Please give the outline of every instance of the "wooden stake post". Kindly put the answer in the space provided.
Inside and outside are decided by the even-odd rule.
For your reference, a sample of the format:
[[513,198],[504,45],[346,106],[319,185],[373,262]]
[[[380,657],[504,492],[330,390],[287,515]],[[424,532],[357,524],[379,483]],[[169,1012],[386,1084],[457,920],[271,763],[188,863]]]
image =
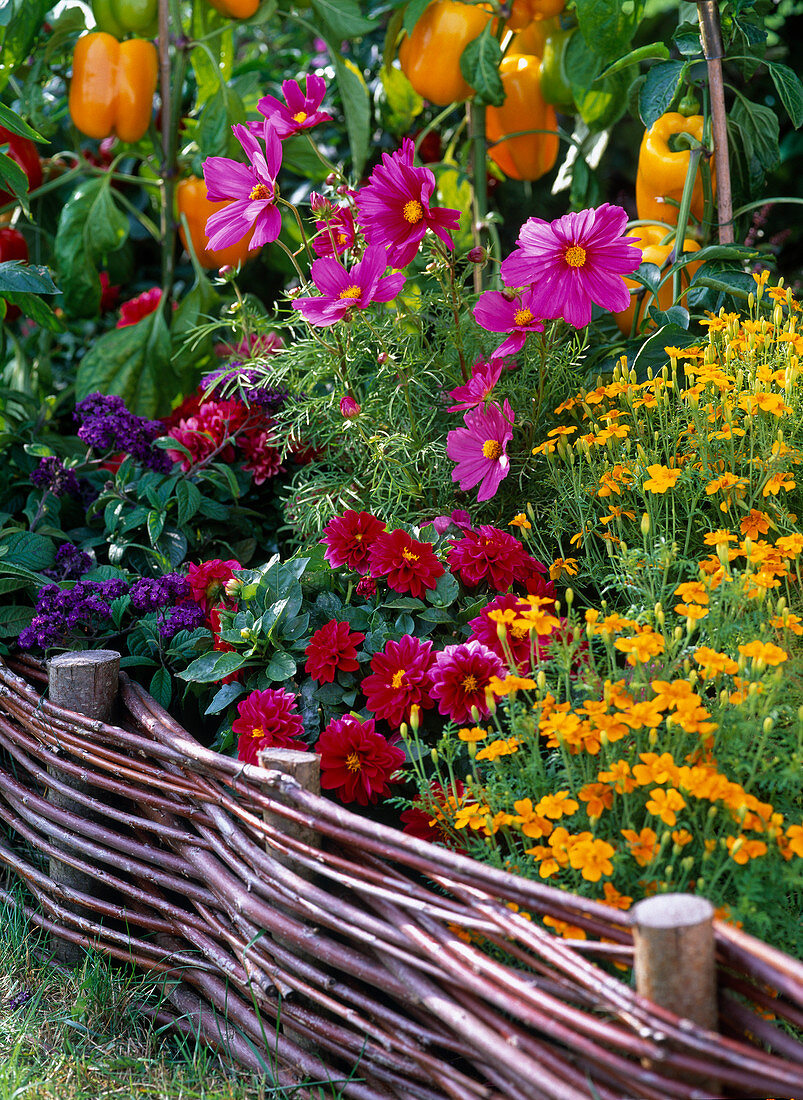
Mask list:
[[[118,692],[120,653],[109,650],[62,653],[48,662],[48,691],[50,702],[57,706],[106,723],[112,716]],[[51,857],[49,861],[49,873],[52,880],[64,889],[66,905],[78,916],[93,917],[84,907],[69,903],[69,893],[73,888],[91,896],[96,893],[97,885],[94,880],[61,860]],[[53,936],[51,943],[54,954],[60,962],[70,965],[77,963],[83,958],[83,951],[79,946]],[[48,792],[48,799],[54,806],[82,814],[86,813],[86,808],[61,792],[51,788]],[[53,769],[49,769],[61,782],[82,793],[87,793],[90,789],[83,782]]]

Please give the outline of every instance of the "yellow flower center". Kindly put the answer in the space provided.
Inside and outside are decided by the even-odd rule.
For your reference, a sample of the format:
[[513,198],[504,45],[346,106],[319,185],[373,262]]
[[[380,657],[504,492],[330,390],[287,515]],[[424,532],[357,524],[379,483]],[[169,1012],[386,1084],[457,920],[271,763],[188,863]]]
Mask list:
[[352,285],[340,292],[339,299],[349,299],[356,300],[361,296],[362,290],[361,286]]
[[402,685],[406,676],[406,670],[400,669],[393,675],[390,686],[394,689],[399,689]]
[[300,111],[293,116],[293,120],[298,123],[302,123],[306,121],[308,117],[307,113],[303,111]]
[[478,687],[478,681],[473,675],[469,674],[463,679],[462,684],[463,689],[468,693],[471,693],[476,691]]
[[256,184],[250,192],[249,199],[253,201],[270,201],[273,197],[273,190],[267,185],[261,182]]
[[360,771],[361,767],[360,757],[356,751],[352,751],[347,757],[345,763],[349,771],[356,772]]
[[251,736],[257,739],[263,737],[264,733],[264,727],[258,726],[253,728],[251,732]]
[[520,326],[526,325],[532,322],[533,318],[533,314],[529,309],[523,308],[515,312],[513,320],[515,325]]
[[488,459],[495,461],[499,459],[503,452],[502,445],[496,439],[488,439],[483,443],[482,450],[483,455]]
[[405,204],[402,211],[404,219],[411,224],[415,224],[422,220],[424,213],[423,206],[418,200],[412,199]]
[[569,266],[578,268],[584,266],[586,259],[586,250],[578,245],[573,245],[568,248],[564,255],[566,262]]
[[406,561],[411,562],[415,562],[419,560],[419,556],[407,548],[403,548],[402,551],[402,556]]

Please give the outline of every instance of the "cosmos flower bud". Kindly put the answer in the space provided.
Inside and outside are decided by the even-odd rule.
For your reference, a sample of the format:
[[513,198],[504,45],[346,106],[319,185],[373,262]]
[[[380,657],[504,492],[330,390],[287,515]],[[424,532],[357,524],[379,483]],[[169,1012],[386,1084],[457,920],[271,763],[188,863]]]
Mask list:
[[347,419],[351,419],[359,415],[361,411],[361,405],[350,395],[344,395],[341,399],[339,405],[341,415]]
[[468,261],[475,264],[484,264],[487,258],[487,252],[485,248],[480,246],[475,246],[468,251],[467,256]]

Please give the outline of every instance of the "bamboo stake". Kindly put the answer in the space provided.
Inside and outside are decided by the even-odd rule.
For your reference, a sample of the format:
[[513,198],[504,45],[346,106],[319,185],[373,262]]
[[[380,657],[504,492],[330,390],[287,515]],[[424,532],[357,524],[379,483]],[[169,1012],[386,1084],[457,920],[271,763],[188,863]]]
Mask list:
[[734,244],[733,210],[728,145],[727,124],[722,67],[723,47],[717,0],[698,0],[698,9],[704,55],[706,59],[711,100],[714,152],[717,181],[717,204],[719,224],[719,244]]

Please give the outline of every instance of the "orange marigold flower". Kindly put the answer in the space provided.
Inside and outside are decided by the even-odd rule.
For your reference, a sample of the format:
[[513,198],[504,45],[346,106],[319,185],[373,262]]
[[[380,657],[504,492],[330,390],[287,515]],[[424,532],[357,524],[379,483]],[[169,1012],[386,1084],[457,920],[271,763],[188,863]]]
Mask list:
[[792,557],[798,557],[803,550],[803,534],[797,533],[787,536],[783,536],[776,541],[776,549],[785,556]]
[[458,734],[459,739],[464,742],[473,743],[477,742],[486,738],[488,734],[487,730],[477,726],[469,728],[466,727],[459,729]]
[[632,777],[630,766],[626,760],[615,760],[607,771],[600,771],[597,778],[602,782],[611,784],[617,793],[628,793],[634,789],[636,785],[635,781]]
[[557,821],[563,816],[572,816],[579,807],[579,803],[570,797],[568,791],[558,791],[553,794],[542,797],[535,809],[537,813]]
[[727,655],[702,645],[694,653],[694,658],[702,667],[703,679],[707,679],[722,673],[733,674],[738,671],[738,663]]
[[515,515],[511,521],[509,521],[508,525],[517,527],[524,530],[531,529],[532,525],[524,512]]
[[756,539],[760,535],[766,534],[770,527],[771,521],[769,516],[765,513],[759,510],[751,509],[749,513],[740,520],[740,530],[743,535],[752,539]]
[[680,469],[667,467],[661,464],[653,464],[646,467],[650,477],[643,484],[642,488],[652,493],[663,494],[669,489],[674,488],[682,472]]
[[537,808],[534,808],[530,798],[514,801],[514,808],[519,818],[518,825],[524,835],[536,839],[549,836],[553,829],[552,823],[539,813]]
[[698,581],[684,583],[678,586],[675,590],[675,594],[681,597],[684,602],[705,605],[709,604],[709,596],[705,586]]
[[736,535],[725,529],[720,529],[706,533],[704,540],[705,545],[718,545],[722,543],[733,542],[737,541]]
[[496,739],[479,751],[476,755],[476,760],[484,760],[493,761],[500,757],[513,754],[518,751],[519,745],[519,740],[515,737],[510,737],[506,739]]
[[536,688],[536,682],[531,679],[509,674],[503,680],[496,676],[491,676],[487,685],[487,689],[497,696],[501,697],[506,696],[519,690],[531,690]]
[[681,848],[693,841],[693,834],[684,828],[679,830],[674,830],[671,834],[674,843]]
[[793,825],[788,827],[785,835],[788,842],[789,849],[798,857],[803,858],[803,825]]
[[568,576],[575,576],[578,572],[578,563],[576,558],[556,558],[550,567],[549,571],[550,579],[559,581],[564,573]]
[[465,827],[475,830],[484,828],[489,807],[476,803],[472,803],[458,809],[455,815],[452,823],[455,829],[461,829]]
[[765,484],[762,489],[762,496],[766,498],[769,495],[777,495],[781,490],[789,492],[796,487],[796,482],[790,472],[781,471],[771,475]]
[[759,640],[755,640],[747,644],[739,645],[739,652],[757,662],[762,661],[771,666],[778,666],[789,658],[786,651],[771,643],[764,643]]
[[555,929],[555,930],[562,938],[583,940],[587,939],[587,935],[584,929],[570,924],[566,922],[547,915],[542,918],[544,924]]
[[748,863],[750,859],[759,857],[767,853],[767,846],[765,842],[758,840],[751,840],[743,835],[737,838],[730,836],[726,838],[726,843],[730,856],[737,864],[744,865]]
[[612,806],[614,792],[607,784],[596,782],[584,785],[578,792],[578,798],[582,801],[587,803],[586,810],[589,818],[596,819],[600,817],[604,811]]
[[655,633],[649,627],[645,627],[641,632],[630,638],[618,639],[615,643],[615,648],[626,654],[627,663],[634,667],[637,663],[647,663],[664,652],[665,644],[663,636]]
[[710,611],[705,607],[694,604],[681,604],[674,605],[675,612],[685,618],[695,621],[707,616]]
[[642,787],[653,783],[676,783],[678,775],[678,767],[670,753],[664,752],[660,756],[655,753],[640,753],[640,759],[643,763],[633,766],[633,774],[637,784]]
[[646,867],[654,858],[658,850],[657,834],[650,828],[644,827],[639,832],[629,829],[623,829],[619,831],[628,843],[631,854],[639,866]]
[[652,681],[651,685],[656,694],[653,703],[663,709],[674,709],[683,700],[693,694],[692,687],[688,680],[684,679],[670,682],[659,680]]
[[580,870],[583,878],[588,881],[597,882],[603,875],[607,876],[613,874],[613,867],[610,857],[615,854],[615,848],[605,840],[591,838],[576,841],[569,850],[569,859],[571,867],[576,870]]
[[663,720],[663,714],[660,706],[655,699],[633,703],[621,716],[622,720],[633,730],[646,727],[653,729],[658,727]]
[[677,812],[686,807],[687,803],[677,790],[671,789],[665,791],[661,788],[655,788],[650,793],[651,797],[646,804],[646,809],[652,814],[659,817],[667,826],[674,826],[677,822]]
[[769,624],[777,629],[785,629],[798,636],[803,635],[803,618],[784,609],[782,613],[773,617],[769,620]]
[[633,897],[621,894],[611,883],[607,882],[603,886],[605,903],[620,910],[625,910],[629,909],[633,902]]

